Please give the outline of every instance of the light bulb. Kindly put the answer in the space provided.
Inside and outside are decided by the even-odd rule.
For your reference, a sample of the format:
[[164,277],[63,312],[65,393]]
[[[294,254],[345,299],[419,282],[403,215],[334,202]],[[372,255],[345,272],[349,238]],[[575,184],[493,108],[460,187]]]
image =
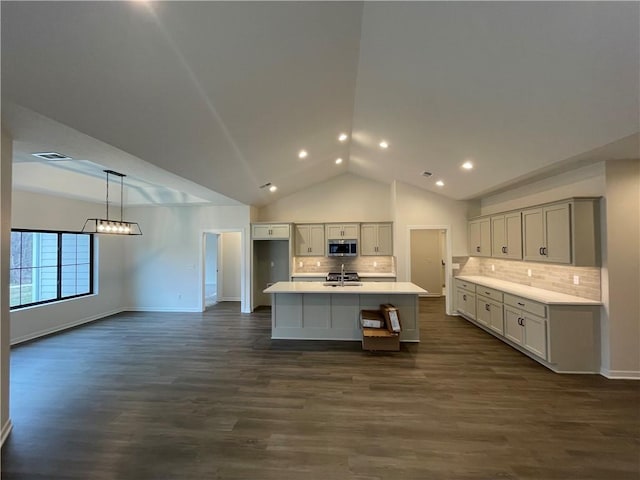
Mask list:
[[438,180],[436,183],[436,185],[440,187],[444,186],[444,182],[442,180]]
[[305,150],[300,150],[299,154],[298,152],[298,157],[302,159],[306,158],[308,156],[308,152]]
[[269,191],[273,193],[273,192],[277,191],[277,186],[273,185],[272,185],[269,187]]
[[103,224],[101,223],[99,223],[97,229],[99,231],[104,231],[105,228]]
[[385,149],[387,149],[389,146],[388,142],[384,140],[382,140],[379,144],[380,148]]
[[337,158],[335,161],[335,163],[339,165],[340,164],[341,164],[343,160],[341,159],[343,158]]
[[466,161],[462,164],[462,168],[469,170],[473,168],[473,163],[470,161]]
[[348,135],[345,133],[341,133],[338,138],[338,139],[340,142],[344,142],[348,139]]

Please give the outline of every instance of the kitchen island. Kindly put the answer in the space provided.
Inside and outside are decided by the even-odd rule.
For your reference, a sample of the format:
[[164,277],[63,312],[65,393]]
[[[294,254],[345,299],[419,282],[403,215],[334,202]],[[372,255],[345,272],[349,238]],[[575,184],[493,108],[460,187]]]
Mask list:
[[272,339],[346,340],[362,340],[362,332],[360,325],[360,310],[378,310],[381,304],[392,304],[398,308],[402,327],[400,340],[407,342],[419,342],[419,295],[429,293],[411,282],[355,282],[351,284],[326,285],[327,282],[278,282],[263,291],[272,295]]

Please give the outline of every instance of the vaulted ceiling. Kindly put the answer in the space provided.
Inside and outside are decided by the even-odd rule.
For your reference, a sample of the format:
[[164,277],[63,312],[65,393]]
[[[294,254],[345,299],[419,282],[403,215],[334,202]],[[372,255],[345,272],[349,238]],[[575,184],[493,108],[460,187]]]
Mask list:
[[[147,195],[149,203],[207,201],[212,203],[261,205],[346,172],[387,183],[395,179],[456,199],[469,199],[582,162],[639,157],[640,117],[640,5],[636,2],[468,2],[20,2],[2,1],[2,120],[13,135],[17,178],[24,188],[56,189],[49,170],[66,175],[85,175],[105,167],[119,170],[159,190]],[[86,165],[51,165],[29,161],[31,152],[61,150]],[[269,182],[279,187],[275,194],[259,187]],[[466,159],[475,165],[470,172],[460,168]],[[349,133],[348,142],[338,142],[339,132]],[[297,157],[301,148],[309,153],[305,159]],[[379,147],[381,139],[389,143],[387,150]]]

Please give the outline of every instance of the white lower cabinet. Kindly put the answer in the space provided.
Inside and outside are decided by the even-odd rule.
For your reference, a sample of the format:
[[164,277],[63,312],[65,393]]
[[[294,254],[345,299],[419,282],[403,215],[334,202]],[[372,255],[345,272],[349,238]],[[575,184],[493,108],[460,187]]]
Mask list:
[[545,319],[511,307],[507,306],[504,308],[505,314],[505,337],[543,359],[547,361],[547,332]]
[[476,319],[476,297],[475,293],[471,293],[475,290],[475,285],[469,286],[469,289],[465,288],[458,283],[456,290],[456,307],[459,312],[465,315],[465,316],[474,320]]
[[504,334],[503,304],[478,294],[476,308],[476,320],[487,327],[502,335]]
[[561,303],[545,304],[481,285],[456,278],[456,308],[461,315],[553,370],[560,373],[598,373],[600,369],[600,304]]

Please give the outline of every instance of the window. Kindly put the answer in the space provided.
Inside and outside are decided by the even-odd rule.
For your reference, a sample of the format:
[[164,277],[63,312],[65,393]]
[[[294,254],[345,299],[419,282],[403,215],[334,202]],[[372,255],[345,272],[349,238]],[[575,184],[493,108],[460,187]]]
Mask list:
[[10,282],[10,308],[15,308],[45,303],[92,294],[93,290],[93,239],[91,234],[82,234],[63,232],[20,230],[11,230]]

